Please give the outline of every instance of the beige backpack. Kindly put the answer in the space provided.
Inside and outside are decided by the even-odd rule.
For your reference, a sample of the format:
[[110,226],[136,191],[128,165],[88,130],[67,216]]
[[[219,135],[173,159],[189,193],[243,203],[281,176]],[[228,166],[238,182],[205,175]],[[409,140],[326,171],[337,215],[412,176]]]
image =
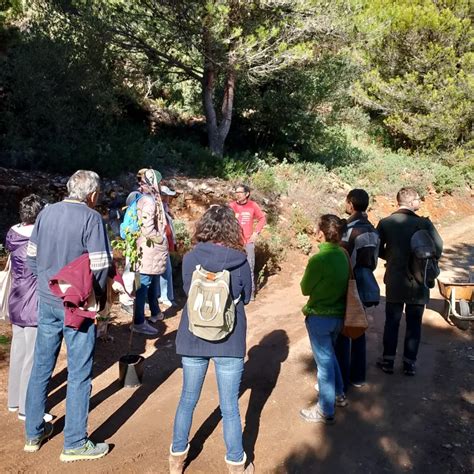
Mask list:
[[235,324],[235,306],[241,298],[234,301],[230,293],[230,274],[228,270],[224,270],[219,272],[210,272],[197,265],[193,274],[187,302],[189,325],[189,330],[198,337],[210,341],[217,341],[223,339],[232,332]]

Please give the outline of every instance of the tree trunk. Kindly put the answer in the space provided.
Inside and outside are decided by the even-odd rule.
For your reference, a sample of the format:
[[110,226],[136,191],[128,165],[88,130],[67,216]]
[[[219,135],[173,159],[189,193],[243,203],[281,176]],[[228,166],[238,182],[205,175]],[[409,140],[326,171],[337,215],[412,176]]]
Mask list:
[[236,78],[235,69],[231,60],[229,64],[225,77],[224,92],[222,101],[220,122],[219,124],[214,101],[216,78],[216,73],[214,65],[208,58],[211,57],[211,40],[208,30],[204,29],[204,42],[208,53],[205,59],[202,83],[202,97],[206,121],[209,146],[212,153],[219,157],[223,157],[225,141],[231,126],[235,88]]

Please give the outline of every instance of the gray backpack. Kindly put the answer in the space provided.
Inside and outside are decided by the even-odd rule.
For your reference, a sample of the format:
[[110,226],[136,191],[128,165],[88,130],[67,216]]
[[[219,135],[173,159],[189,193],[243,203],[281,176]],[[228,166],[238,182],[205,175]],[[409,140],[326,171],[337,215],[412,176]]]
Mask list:
[[241,297],[234,301],[230,293],[230,274],[228,270],[224,270],[220,272],[210,272],[197,265],[193,274],[187,302],[189,325],[189,329],[195,336],[210,341],[219,341],[229,335],[233,330],[235,323],[235,306]]

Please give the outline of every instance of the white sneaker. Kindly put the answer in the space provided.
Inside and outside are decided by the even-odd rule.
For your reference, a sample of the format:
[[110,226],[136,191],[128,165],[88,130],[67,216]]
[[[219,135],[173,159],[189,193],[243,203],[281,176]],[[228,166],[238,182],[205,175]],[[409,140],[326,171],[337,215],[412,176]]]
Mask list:
[[164,306],[168,308],[171,307],[177,307],[177,305],[174,301],[164,300],[159,300],[159,304]]
[[163,312],[161,312],[156,315],[154,315],[150,316],[149,321],[153,323],[155,323],[159,321],[163,321],[165,318],[165,314],[164,316]]
[[16,406],[8,406],[8,411],[11,412],[16,412],[18,409],[18,407]]
[[319,384],[317,380],[314,386],[315,391],[318,393],[319,393]]
[[348,406],[348,401],[345,395],[346,394],[336,395],[336,400],[335,405],[339,407],[344,407]]
[[[53,420],[53,416],[51,414],[47,413],[45,413],[43,417],[43,420],[46,422],[50,422]],[[26,419],[26,415],[24,414],[19,413],[18,415],[18,419],[22,421],[25,421]]]
[[144,323],[140,324],[134,324],[131,326],[131,330],[135,332],[147,335],[154,335],[158,334],[158,330],[155,328],[149,325],[149,324],[146,320]]

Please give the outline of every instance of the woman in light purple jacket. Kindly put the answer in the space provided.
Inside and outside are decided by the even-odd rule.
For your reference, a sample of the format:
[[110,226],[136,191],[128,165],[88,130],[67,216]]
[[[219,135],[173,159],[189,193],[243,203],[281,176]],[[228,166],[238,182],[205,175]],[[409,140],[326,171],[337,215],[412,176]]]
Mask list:
[[[32,368],[37,329],[38,309],[36,290],[36,279],[27,265],[26,259],[27,245],[33,229],[36,218],[42,208],[42,201],[39,196],[32,194],[23,199],[20,203],[20,215],[21,223],[11,227],[6,236],[6,248],[10,253],[12,269],[12,284],[8,302],[9,306],[9,317],[12,324],[12,331],[13,335],[11,346],[8,391],[8,411],[13,412],[18,411],[18,419],[25,420],[25,401],[27,388]],[[44,418],[49,421],[53,418],[47,413]]]

